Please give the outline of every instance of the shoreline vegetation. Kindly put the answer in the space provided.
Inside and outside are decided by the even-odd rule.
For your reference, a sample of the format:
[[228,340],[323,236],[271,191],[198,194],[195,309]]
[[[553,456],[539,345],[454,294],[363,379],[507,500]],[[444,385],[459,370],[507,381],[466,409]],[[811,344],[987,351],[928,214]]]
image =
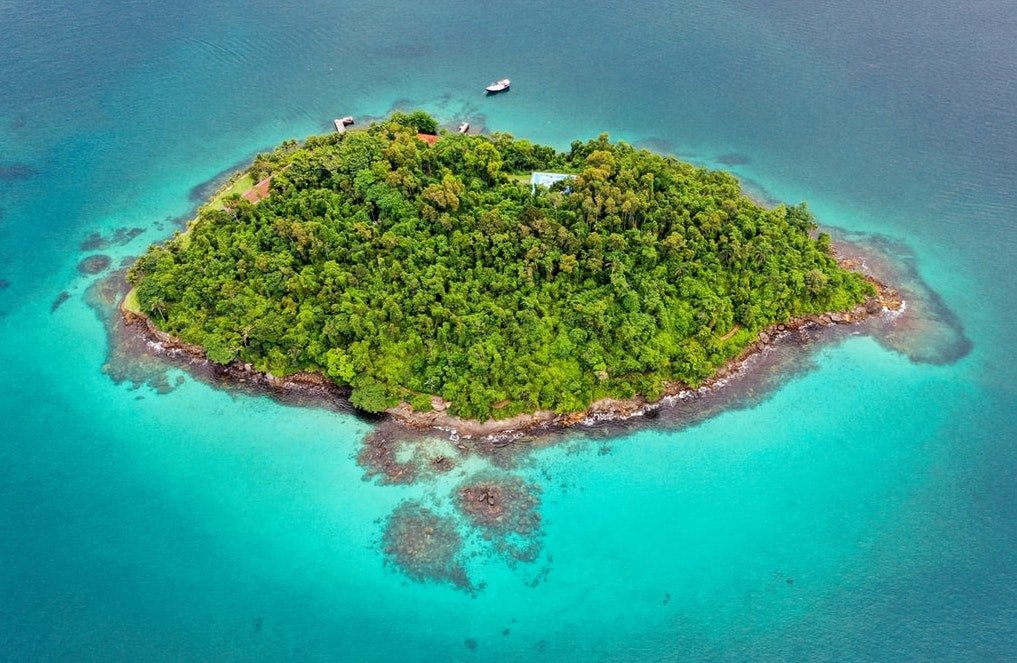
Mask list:
[[[652,401],[640,395],[629,398],[605,398],[593,403],[584,411],[561,414],[548,410],[520,414],[508,419],[471,420],[458,417],[441,410],[415,411],[405,403],[386,409],[384,414],[410,429],[439,431],[467,439],[484,438],[551,432],[599,421],[620,421],[645,415],[675,399],[682,399],[706,390],[721,388],[728,378],[743,370],[751,359],[787,334],[804,329],[817,329],[840,325],[858,325],[874,316],[901,312],[906,304],[897,291],[871,276],[865,277],[877,288],[878,294],[850,311],[808,315],[768,326],[739,356],[731,359],[700,385],[694,388],[679,382],[669,382],[660,398]],[[349,404],[349,392],[320,373],[301,372],[282,377],[256,370],[251,364],[235,361],[229,365],[216,367],[227,377],[287,393],[304,392],[313,397],[338,398]],[[131,289],[121,303],[120,312],[127,328],[142,337],[155,353],[183,355],[189,360],[215,365],[201,346],[187,343],[161,330],[144,314],[129,305],[136,297]],[[850,269],[861,268],[859,260],[844,261]]]
[[[590,421],[629,418],[722,382],[782,335],[797,329],[854,323],[904,306],[896,291],[861,271],[858,260],[838,260],[827,234],[819,233],[805,206],[764,208],[746,197],[736,178],[601,138],[560,152],[506,135],[462,136],[442,131],[438,141],[421,141],[417,133],[438,134],[437,123],[424,113],[400,114],[353,133],[288,141],[225,183],[184,232],[150,249],[129,272],[130,289],[120,306],[124,320],[156,349],[215,364],[229,374],[276,388],[327,392],[369,412],[383,412],[408,427],[476,437],[559,429]],[[560,183],[531,192],[525,173],[556,170],[570,176]],[[246,196],[257,183],[264,191]]]

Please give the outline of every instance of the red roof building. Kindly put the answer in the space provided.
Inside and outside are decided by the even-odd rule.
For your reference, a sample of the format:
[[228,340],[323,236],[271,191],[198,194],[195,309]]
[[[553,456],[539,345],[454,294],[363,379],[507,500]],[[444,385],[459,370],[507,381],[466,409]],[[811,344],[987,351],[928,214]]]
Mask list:
[[272,178],[273,177],[269,176],[244,193],[242,197],[252,203],[256,203],[269,195],[269,189]]

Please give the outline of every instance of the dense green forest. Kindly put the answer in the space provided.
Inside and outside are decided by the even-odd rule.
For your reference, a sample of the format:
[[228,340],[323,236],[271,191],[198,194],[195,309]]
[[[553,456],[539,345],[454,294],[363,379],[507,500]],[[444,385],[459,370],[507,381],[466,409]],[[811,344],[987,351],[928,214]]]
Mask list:
[[[753,341],[762,327],[802,314],[848,309],[872,293],[870,284],[836,265],[826,235],[810,236],[814,223],[805,205],[764,209],[742,194],[736,178],[609,140],[605,135],[562,152],[507,135],[473,136],[446,133],[432,146],[418,138],[418,129],[434,129],[434,120],[422,112],[398,114],[365,130],[288,142],[256,159],[250,170],[256,180],[272,173],[271,195],[255,205],[234,196],[221,206],[206,206],[187,232],[149,250],[130,271],[141,308],[159,328],[205,348],[214,362],[243,361],[276,375],[315,370],[352,389],[351,401],[365,410],[378,411],[402,401],[429,410],[431,394],[444,397],[455,414],[471,418],[503,417],[537,409],[577,412],[601,397],[659,396],[668,380],[697,385]],[[531,195],[531,170],[567,172],[575,176]]]

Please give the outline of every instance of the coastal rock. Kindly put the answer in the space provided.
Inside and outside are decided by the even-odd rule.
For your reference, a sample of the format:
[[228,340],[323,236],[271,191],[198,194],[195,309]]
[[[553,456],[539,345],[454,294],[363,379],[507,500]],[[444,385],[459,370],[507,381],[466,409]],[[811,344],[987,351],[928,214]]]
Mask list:
[[556,422],[558,418],[553,411],[540,410],[532,413],[525,413],[506,419],[492,419],[484,421],[464,419],[445,412],[417,412],[407,403],[402,403],[385,411],[396,420],[409,427],[420,429],[435,428],[447,431],[453,431],[461,437],[487,437],[521,431],[529,431]]

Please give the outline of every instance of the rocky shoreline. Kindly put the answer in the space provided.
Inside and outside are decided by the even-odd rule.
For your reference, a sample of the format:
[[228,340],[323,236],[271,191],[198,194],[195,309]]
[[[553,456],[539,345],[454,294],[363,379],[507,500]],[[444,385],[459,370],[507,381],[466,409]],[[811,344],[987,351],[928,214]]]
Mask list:
[[[733,375],[743,369],[748,360],[788,333],[840,325],[858,324],[875,315],[903,310],[904,301],[896,290],[867,274],[866,279],[876,288],[877,294],[849,311],[807,315],[782,323],[771,325],[760,332],[759,337],[736,357],[730,360],[700,386],[694,388],[679,382],[668,383],[660,400],[651,401],[641,396],[625,399],[606,398],[594,402],[585,411],[560,415],[552,411],[539,411],[503,420],[478,421],[459,418],[445,412],[446,404],[437,399],[435,412],[416,412],[404,403],[387,411],[394,419],[407,426],[423,430],[436,429],[467,439],[518,434],[530,434],[560,429],[597,421],[622,420],[640,416],[663,405],[672,399],[686,397],[700,390],[717,388]],[[862,266],[859,259],[839,261],[846,268],[857,271]]]
[[141,335],[152,350],[159,354],[176,357],[183,357],[192,362],[198,362],[215,367],[216,376],[278,391],[299,392],[321,397],[346,399],[349,392],[319,373],[301,372],[282,378],[255,370],[251,364],[236,361],[224,366],[216,365],[207,358],[204,348],[194,344],[189,344],[157,328],[153,322],[145,315],[128,310],[122,304],[120,309],[123,320],[127,328]]
[[[453,438],[477,439],[515,437],[551,432],[592,422],[623,420],[643,415],[677,398],[685,398],[699,391],[717,388],[733,375],[745,369],[747,361],[787,334],[832,326],[857,324],[874,316],[904,309],[904,301],[895,289],[867,274],[863,277],[875,287],[876,294],[849,311],[812,314],[769,326],[760,333],[757,339],[696,389],[679,382],[668,384],[662,397],[654,402],[640,396],[629,399],[602,399],[592,403],[585,411],[565,414],[544,410],[517,415],[509,419],[480,421],[460,418],[447,413],[448,404],[439,397],[432,398],[433,411],[420,412],[403,403],[385,411],[391,419],[409,428],[424,431],[441,431]],[[338,386],[322,374],[303,372],[281,378],[257,371],[249,364],[237,361],[225,366],[215,366],[216,373],[227,379],[284,393],[299,393],[348,403],[349,390]],[[122,304],[120,310],[126,326],[143,336],[148,346],[158,353],[178,357],[182,355],[190,361],[212,365],[201,346],[186,343],[159,329],[147,316],[127,309]],[[839,260],[842,267],[861,272],[865,267],[859,258]]]

